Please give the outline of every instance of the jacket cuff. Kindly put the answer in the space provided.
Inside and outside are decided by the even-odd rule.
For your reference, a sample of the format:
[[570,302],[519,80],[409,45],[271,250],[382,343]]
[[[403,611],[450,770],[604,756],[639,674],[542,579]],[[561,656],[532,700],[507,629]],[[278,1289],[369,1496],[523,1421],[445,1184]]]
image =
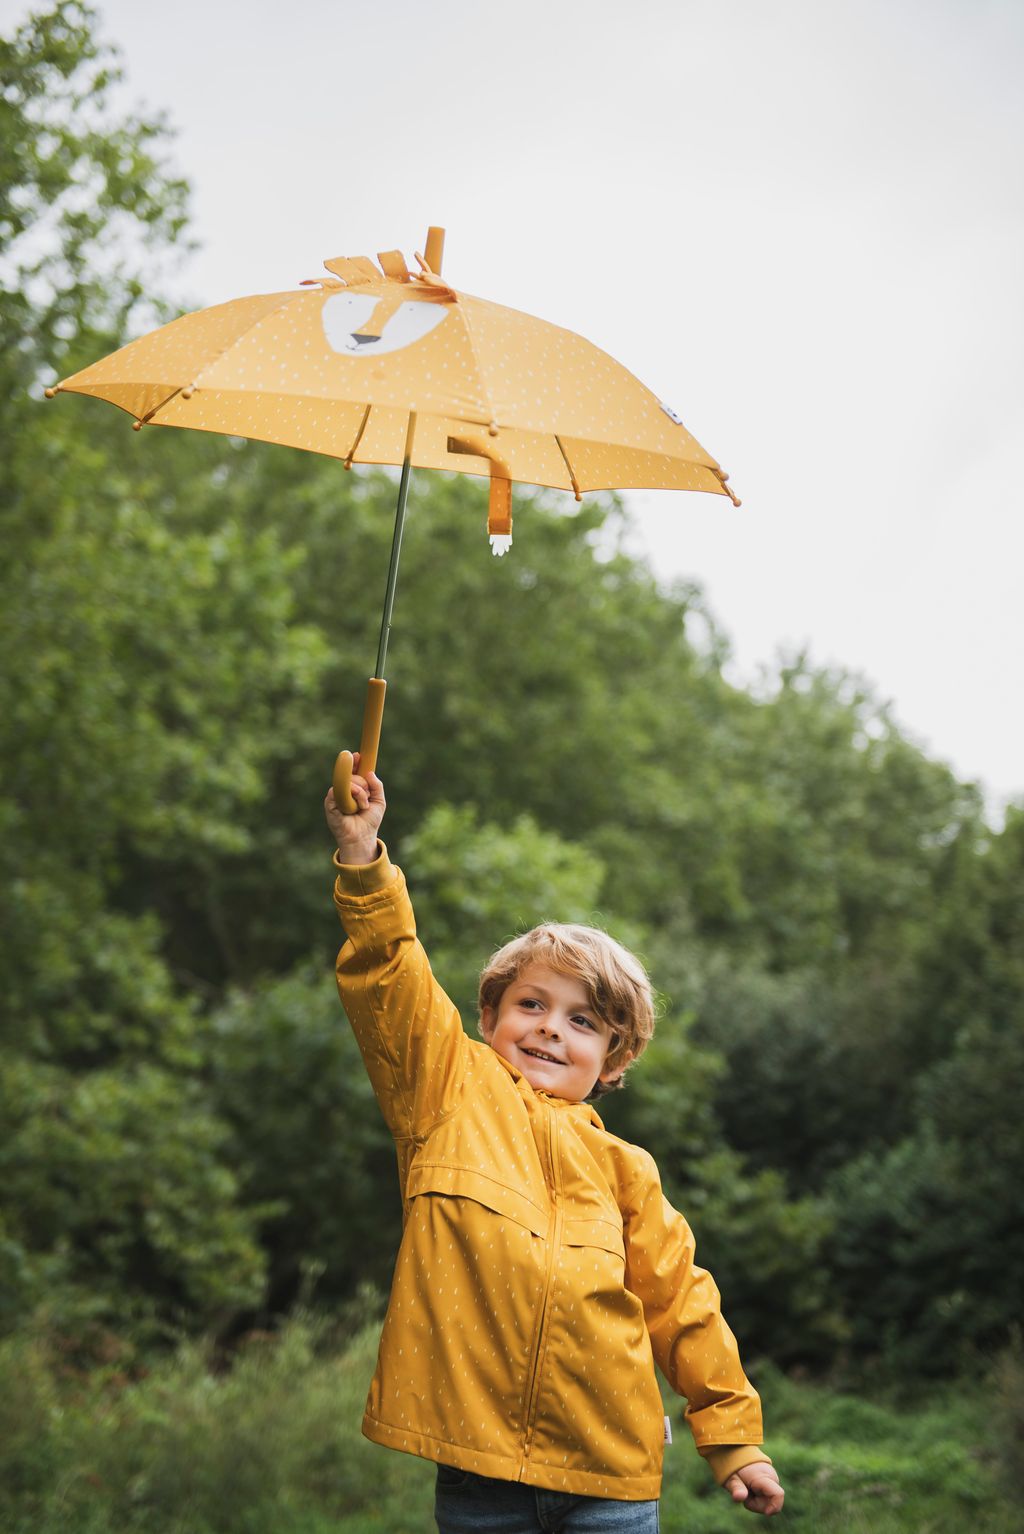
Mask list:
[[773,1464],[771,1460],[759,1447],[752,1445],[713,1445],[698,1449],[700,1453],[707,1462],[718,1484],[722,1486],[728,1477],[744,1466],[757,1463]]
[[340,898],[378,893],[393,881],[397,871],[390,861],[385,844],[378,839],[377,845],[378,853],[375,861],[365,865],[348,865],[341,862],[339,850],[334,852],[333,861],[337,874],[335,885],[335,897]]

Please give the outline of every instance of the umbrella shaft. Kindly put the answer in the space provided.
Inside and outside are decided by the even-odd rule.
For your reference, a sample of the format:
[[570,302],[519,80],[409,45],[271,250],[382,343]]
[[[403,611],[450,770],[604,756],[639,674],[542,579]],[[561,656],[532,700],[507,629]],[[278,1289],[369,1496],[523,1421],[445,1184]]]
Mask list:
[[411,454],[416,414],[411,412],[410,416],[399,488],[393,537],[375,675],[379,679],[384,679],[384,668],[393,607],[411,467]]

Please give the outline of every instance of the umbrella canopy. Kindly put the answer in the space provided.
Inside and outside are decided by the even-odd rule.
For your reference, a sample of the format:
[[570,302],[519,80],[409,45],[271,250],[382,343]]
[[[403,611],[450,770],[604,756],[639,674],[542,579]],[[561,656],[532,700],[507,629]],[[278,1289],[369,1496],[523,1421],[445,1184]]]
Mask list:
[[403,464],[410,412],[417,417],[411,465],[516,480],[573,491],[638,487],[729,493],[721,467],[689,433],[674,411],[603,351],[569,330],[451,288],[423,261],[414,275],[398,252],[384,252],[379,267],[363,256],[326,261],[330,276],[286,292],[242,298],[183,316],[60,382],[57,390],[101,397],[130,412],[139,424],[187,427],[285,444],[337,457],[347,464]]
[[[631,487],[709,491],[736,499],[720,466],[686,429],[677,414],[606,353],[569,330],[454,289],[440,275],[444,231],[433,227],[413,273],[397,250],[378,254],[378,266],[364,256],[327,260],[328,277],[306,280],[298,290],[243,298],[182,316],[67,378],[45,393],[71,392],[105,399],[132,414],[135,425],[174,426],[252,438],[310,450],[353,464],[403,465],[375,677],[370,678],[361,745],[361,770],[375,767],[385,686],[383,672],[411,466],[485,475],[490,481],[488,528],[495,553],[504,553],[511,542],[511,482],[517,480],[574,492]],[[347,787],[352,757],[342,752],[335,773],[336,798],[351,812],[356,808]]]

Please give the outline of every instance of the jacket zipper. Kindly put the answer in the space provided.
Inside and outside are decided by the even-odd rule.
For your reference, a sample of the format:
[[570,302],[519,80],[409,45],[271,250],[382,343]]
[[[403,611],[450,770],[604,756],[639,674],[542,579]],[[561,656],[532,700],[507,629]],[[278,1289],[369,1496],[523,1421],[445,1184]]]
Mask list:
[[560,1247],[563,1216],[560,1171],[558,1160],[558,1136],[557,1113],[548,1105],[544,1105],[548,1116],[548,1146],[552,1177],[551,1190],[554,1218],[553,1228],[549,1233],[548,1256],[540,1318],[530,1366],[530,1381],[528,1393],[523,1456],[525,1463],[529,1458],[532,1446],[540,1378],[540,1365],[543,1356],[554,1267]]

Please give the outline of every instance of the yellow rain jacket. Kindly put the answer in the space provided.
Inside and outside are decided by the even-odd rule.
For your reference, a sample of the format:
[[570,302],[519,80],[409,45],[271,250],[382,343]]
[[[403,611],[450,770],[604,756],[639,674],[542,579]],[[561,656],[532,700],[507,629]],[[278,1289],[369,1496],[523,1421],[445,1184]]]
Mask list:
[[693,1264],[694,1241],[686,1221],[665,1201],[653,1157],[607,1132],[593,1107],[538,1091],[497,1052],[467,1036],[454,1007],[435,980],[418,939],[404,878],[381,847],[376,863],[338,868],[334,898],[347,938],[336,963],[339,990],[397,1151],[404,1208],[403,1234],[362,1430],[372,1441],[486,1476],[577,1494],[640,1501],[659,1497],[665,1429],[654,1363],[688,1403],[686,1415],[698,1447],[720,1482],[740,1466],[768,1458],[755,1447],[762,1434],[759,1399],[745,1377],[710,1274]]

